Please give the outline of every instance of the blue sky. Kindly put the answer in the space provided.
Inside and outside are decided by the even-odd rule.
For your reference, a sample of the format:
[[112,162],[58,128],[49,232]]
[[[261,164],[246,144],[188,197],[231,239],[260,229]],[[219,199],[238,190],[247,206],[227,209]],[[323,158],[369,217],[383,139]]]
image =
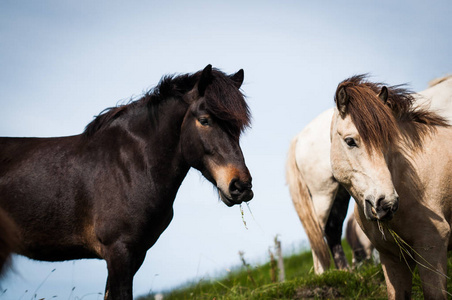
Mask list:
[[[246,230],[238,207],[229,208],[220,202],[210,184],[195,171],[190,172],[175,201],[175,216],[171,224],[148,254],[145,262],[135,277],[134,295],[170,288],[194,278],[206,280],[234,265],[240,265],[238,252],[243,251],[250,262],[257,263],[264,261],[276,235],[282,240],[283,250],[288,251],[306,244],[306,237],[291,202],[284,177],[284,165],[290,139],[319,113],[332,106],[334,92],[338,82],[354,74],[371,73],[373,79],[391,84],[408,83],[417,91],[425,89],[429,80],[452,72],[452,38],[452,3],[448,1],[208,1],[86,1],[7,1],[0,2],[0,136],[60,136],[77,134],[104,108],[127,102],[155,85],[164,74],[195,72],[210,64],[228,73],[245,69],[245,81],[242,87],[253,114],[253,125],[242,138],[242,148],[253,178],[255,197],[250,203],[252,214],[244,207]],[[15,257],[13,272],[2,281],[2,288],[7,290],[0,299],[28,299],[37,290],[38,297],[44,297],[100,299],[106,279],[106,267],[103,261],[92,260],[58,263],[35,262],[21,257]]]

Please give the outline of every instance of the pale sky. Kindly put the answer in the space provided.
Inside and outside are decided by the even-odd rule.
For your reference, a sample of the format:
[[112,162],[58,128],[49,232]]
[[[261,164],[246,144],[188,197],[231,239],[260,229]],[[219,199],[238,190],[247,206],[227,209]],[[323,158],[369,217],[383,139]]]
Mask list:
[[[240,263],[238,252],[243,251],[247,260],[254,264],[266,261],[277,234],[286,253],[307,244],[306,236],[295,212],[285,182],[284,167],[290,139],[318,114],[332,106],[335,89],[340,81],[354,74],[371,73],[373,79],[391,84],[409,83],[414,91],[424,90],[430,80],[452,72],[452,2],[446,1],[134,1],[23,1],[3,0],[0,4],[0,136],[60,136],[78,134],[103,109],[125,102],[156,85],[164,74],[195,72],[210,64],[228,73],[244,68],[246,81],[242,87],[253,114],[253,126],[244,135],[241,142],[246,161],[253,177],[255,197],[250,203],[252,214],[244,206],[245,229],[239,207],[229,208],[219,201],[212,186],[196,170],[191,171],[180,189],[174,205],[175,215],[173,221],[148,254],[145,262],[135,277],[134,290],[136,296],[173,287],[192,279],[209,279]],[[2,289],[7,289],[0,299],[30,299],[36,291],[38,298],[101,299],[106,279],[106,264],[99,260],[85,260],[56,263],[37,262],[21,257],[14,257],[14,270],[1,283]]]

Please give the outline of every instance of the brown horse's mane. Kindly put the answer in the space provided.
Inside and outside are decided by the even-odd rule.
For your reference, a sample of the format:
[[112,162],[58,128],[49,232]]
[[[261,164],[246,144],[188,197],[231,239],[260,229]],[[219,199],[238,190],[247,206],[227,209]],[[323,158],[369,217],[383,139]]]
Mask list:
[[372,82],[368,81],[366,74],[353,76],[343,81],[339,84],[336,92],[335,101],[337,105],[338,93],[340,90],[344,90],[347,96],[348,101],[345,113],[349,114],[360,135],[364,142],[370,146],[369,149],[386,149],[390,145],[394,145],[401,135],[401,127],[406,128],[410,128],[409,132],[412,141],[414,145],[420,146],[423,137],[429,132],[437,126],[448,126],[447,120],[434,112],[422,107],[414,107],[414,101],[413,92],[407,89],[405,85],[388,86],[388,98],[385,104],[378,96],[385,84]]
[[[158,85],[147,92],[139,100],[132,100],[127,104],[117,106],[105,109],[87,125],[83,134],[89,137],[107,127],[116,119],[120,117],[130,110],[135,107],[147,107],[153,122],[158,120],[157,107],[165,101],[169,99],[181,99],[185,102],[184,95],[195,87],[201,76],[201,71],[192,74],[174,75],[169,75],[163,76]],[[249,108],[245,101],[243,93],[235,87],[231,77],[219,70],[214,68],[212,71],[212,79],[205,92],[204,98],[207,111],[214,116],[227,131],[233,136],[238,138],[245,129],[250,126],[251,120],[251,116]]]

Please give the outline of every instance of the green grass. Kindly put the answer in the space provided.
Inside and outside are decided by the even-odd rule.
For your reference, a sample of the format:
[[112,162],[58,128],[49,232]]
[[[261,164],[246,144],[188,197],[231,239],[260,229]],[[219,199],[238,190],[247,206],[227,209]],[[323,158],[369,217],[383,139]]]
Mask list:
[[[248,299],[252,300],[289,299],[304,299],[308,298],[319,299],[332,299],[336,298],[349,299],[387,299],[386,288],[383,272],[380,265],[365,264],[353,272],[342,271],[331,269],[319,276],[314,274],[311,251],[304,251],[284,258],[284,263],[286,275],[286,281],[282,283],[272,282],[272,268],[270,262],[253,267],[238,266],[225,276],[216,278],[189,283],[170,291],[164,292],[164,300],[179,299],[239,300]],[[423,299],[420,279],[417,271],[413,281],[413,299]],[[343,242],[344,248],[347,257],[351,262],[351,251],[347,243]],[[448,265],[448,275],[452,278],[452,256],[449,256]],[[154,300],[154,294],[137,298],[141,300]],[[452,280],[448,279],[448,291],[452,291]]]

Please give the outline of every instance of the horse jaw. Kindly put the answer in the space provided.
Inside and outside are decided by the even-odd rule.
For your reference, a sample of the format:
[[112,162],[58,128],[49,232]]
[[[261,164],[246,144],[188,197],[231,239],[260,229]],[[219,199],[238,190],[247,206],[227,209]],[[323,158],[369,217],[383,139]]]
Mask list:
[[232,200],[230,196],[229,196],[225,193],[219,188],[218,187],[218,192],[219,196],[223,203],[229,207],[231,207],[237,203],[232,202]]

